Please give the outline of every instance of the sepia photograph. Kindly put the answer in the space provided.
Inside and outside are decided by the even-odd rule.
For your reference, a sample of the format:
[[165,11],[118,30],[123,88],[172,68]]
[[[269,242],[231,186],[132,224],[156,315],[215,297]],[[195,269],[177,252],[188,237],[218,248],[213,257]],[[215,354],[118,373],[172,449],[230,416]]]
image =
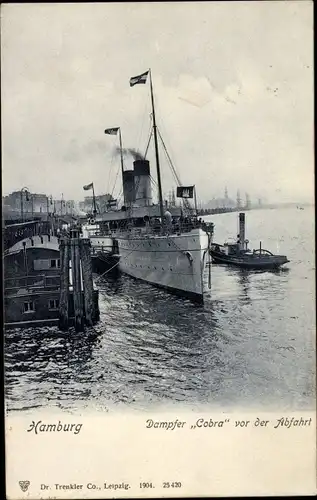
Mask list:
[[1,5],[1,67],[3,302],[6,485],[7,499],[139,498],[316,494],[316,367],[313,6],[305,1],[92,3],[10,3]]

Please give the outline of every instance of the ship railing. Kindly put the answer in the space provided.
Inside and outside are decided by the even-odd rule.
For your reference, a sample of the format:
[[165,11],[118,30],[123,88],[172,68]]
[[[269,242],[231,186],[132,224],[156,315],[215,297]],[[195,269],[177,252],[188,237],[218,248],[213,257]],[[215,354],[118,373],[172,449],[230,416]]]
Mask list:
[[112,249],[112,245],[104,246],[99,246],[95,245],[91,247],[91,254],[94,255],[95,255],[101,252],[102,253],[111,253]]
[[132,226],[132,225],[124,227],[120,227],[112,231],[112,237],[121,236],[119,235],[129,233],[132,235],[142,235],[146,236],[161,235],[178,235],[188,233],[193,230],[200,228],[207,232],[212,234],[214,226],[213,223],[199,223],[195,221],[190,222],[179,222],[161,225],[160,223],[155,224],[149,224],[145,226],[141,227]]

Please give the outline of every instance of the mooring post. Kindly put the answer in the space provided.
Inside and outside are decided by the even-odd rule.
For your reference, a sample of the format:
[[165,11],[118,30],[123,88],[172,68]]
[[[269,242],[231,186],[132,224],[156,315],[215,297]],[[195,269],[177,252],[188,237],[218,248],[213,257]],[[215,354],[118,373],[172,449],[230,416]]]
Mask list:
[[70,231],[72,236],[71,241],[71,251],[72,271],[73,291],[74,311],[75,327],[76,331],[83,331],[84,327],[83,314],[83,305],[82,296],[81,281],[80,258],[80,243],[79,234],[78,230],[74,229]]
[[69,325],[69,261],[69,241],[66,239],[62,239],[59,244],[60,252],[60,289],[59,312],[59,328],[62,330],[67,330]]
[[80,248],[81,252],[81,259],[83,280],[84,298],[85,321],[87,325],[92,326],[95,320],[94,316],[93,291],[92,267],[92,263],[90,251],[90,243],[89,239],[82,239]]

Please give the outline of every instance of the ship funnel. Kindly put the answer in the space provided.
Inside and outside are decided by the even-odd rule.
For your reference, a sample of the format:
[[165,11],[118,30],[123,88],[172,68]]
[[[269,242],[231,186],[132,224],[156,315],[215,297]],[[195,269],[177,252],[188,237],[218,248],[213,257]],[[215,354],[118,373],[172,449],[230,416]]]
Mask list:
[[135,190],[134,175],[134,171],[132,170],[127,170],[123,171],[123,190],[125,203],[129,206],[135,201]]
[[245,248],[245,213],[239,213],[239,244],[240,250],[244,250]]
[[142,159],[138,159],[133,162],[134,168],[134,181],[135,197],[135,201],[138,206],[150,206],[152,203],[151,180],[150,173],[150,165],[149,161]]

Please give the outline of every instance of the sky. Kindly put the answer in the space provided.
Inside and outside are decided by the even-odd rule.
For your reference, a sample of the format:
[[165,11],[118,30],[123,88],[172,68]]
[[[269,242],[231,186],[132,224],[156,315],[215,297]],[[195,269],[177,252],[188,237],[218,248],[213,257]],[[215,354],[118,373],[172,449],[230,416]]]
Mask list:
[[[150,82],[130,88],[129,79],[151,68],[158,128],[183,185],[195,184],[198,200],[204,202],[223,194],[226,186],[230,197],[235,198],[239,188],[242,198],[247,191],[252,200],[260,197],[268,201],[312,201],[314,193],[313,72],[313,2],[299,1],[139,3],[27,4],[9,4],[1,6],[2,194],[26,187],[32,192],[45,193],[54,197],[78,200],[84,197],[83,185],[94,181],[96,195],[109,192],[116,197],[121,193],[120,160],[114,149],[118,146],[118,137],[104,134],[104,128],[121,126],[123,146],[145,152],[151,125]],[[163,192],[165,196],[176,184],[164,151],[160,145]],[[156,169],[152,142],[148,152],[155,190]],[[125,154],[125,168],[131,168],[133,159]]]

